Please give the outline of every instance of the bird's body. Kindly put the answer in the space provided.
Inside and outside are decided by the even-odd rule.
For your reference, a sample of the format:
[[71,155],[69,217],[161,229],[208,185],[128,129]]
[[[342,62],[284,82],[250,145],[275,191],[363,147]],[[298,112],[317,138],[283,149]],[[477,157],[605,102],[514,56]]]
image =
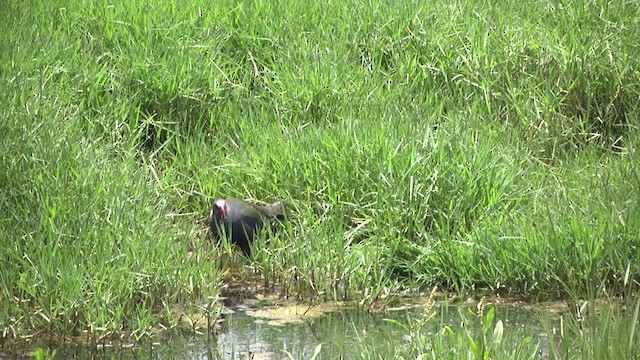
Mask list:
[[215,199],[209,218],[209,224],[212,235],[219,240],[221,236],[226,236],[231,242],[238,245],[246,255],[250,255],[251,249],[250,244],[264,226],[271,224],[271,221],[282,215],[282,204],[279,202],[264,206],[260,206],[238,199]]

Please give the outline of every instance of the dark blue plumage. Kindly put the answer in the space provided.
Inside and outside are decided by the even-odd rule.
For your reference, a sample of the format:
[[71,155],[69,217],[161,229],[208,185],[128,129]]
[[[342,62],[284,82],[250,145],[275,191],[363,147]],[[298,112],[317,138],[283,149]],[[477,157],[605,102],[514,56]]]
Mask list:
[[233,243],[238,245],[246,255],[250,255],[251,251],[251,243],[263,227],[270,224],[276,218],[282,215],[282,206],[279,201],[270,205],[262,206],[255,205],[240,199],[216,199],[213,204],[209,219],[210,230],[215,239],[220,239],[223,235]]

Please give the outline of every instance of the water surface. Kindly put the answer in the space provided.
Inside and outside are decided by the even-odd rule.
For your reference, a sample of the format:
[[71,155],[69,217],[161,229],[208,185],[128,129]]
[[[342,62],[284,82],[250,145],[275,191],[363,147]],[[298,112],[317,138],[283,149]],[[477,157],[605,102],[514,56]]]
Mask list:
[[[79,358],[192,359],[288,359],[287,352],[297,359],[311,358],[317,346],[322,343],[319,359],[329,359],[342,358],[346,359],[361,358],[369,352],[377,357],[390,358],[409,344],[408,330],[397,324],[408,324],[408,318],[418,319],[424,314],[424,308],[419,306],[406,306],[393,310],[371,312],[327,304],[311,306],[306,305],[288,306],[272,304],[266,307],[256,308],[241,305],[234,308],[233,313],[227,314],[214,334],[194,336],[189,334],[167,336],[139,348],[105,347],[95,351],[79,345],[63,347],[58,358]],[[505,332],[513,339],[530,337],[544,346],[546,339],[540,323],[541,308],[511,304],[505,305],[489,305],[485,309],[489,306],[496,306],[496,320],[502,320]],[[437,304],[431,309],[436,315],[420,330],[429,334],[441,333],[444,326],[456,331],[463,326],[478,332],[478,310],[475,305],[457,305]]]

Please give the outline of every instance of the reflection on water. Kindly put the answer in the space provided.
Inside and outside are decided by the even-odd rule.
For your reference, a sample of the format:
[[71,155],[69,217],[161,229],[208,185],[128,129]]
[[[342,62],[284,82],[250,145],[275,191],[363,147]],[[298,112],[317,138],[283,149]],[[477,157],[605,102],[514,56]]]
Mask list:
[[[106,348],[91,351],[83,346],[68,346],[58,354],[58,358],[67,359],[108,358],[163,359],[289,359],[285,351],[292,354],[294,358],[311,358],[317,345],[322,343],[321,359],[348,358],[361,358],[363,349],[375,351],[375,357],[393,358],[397,351],[409,345],[407,331],[388,319],[407,324],[407,317],[420,318],[423,308],[413,307],[399,310],[373,313],[357,310],[338,310],[327,312],[320,316],[297,316],[298,322],[277,322],[277,326],[269,319],[254,318],[241,309],[228,316],[215,337],[186,335],[156,339],[154,343],[134,349]],[[506,331],[514,338],[529,336],[544,343],[537,310],[504,305],[497,307],[496,319],[502,320]],[[421,330],[429,333],[441,332],[443,324],[457,330],[463,323],[467,328],[477,326],[476,306],[448,306],[440,304],[433,308],[437,315]]]
[[[219,336],[218,344],[225,358],[243,359],[249,353],[269,355],[270,359],[286,359],[285,349],[297,358],[310,358],[318,344],[322,344],[322,353],[323,357],[333,358],[342,356],[356,355],[357,348],[364,343],[373,344],[379,341],[379,345],[392,346],[396,343],[402,343],[404,335],[401,328],[394,326],[382,320],[386,317],[382,314],[371,314],[358,311],[339,311],[301,323],[291,323],[279,326],[269,325],[267,321],[236,314],[235,318],[231,320],[227,331]],[[392,339],[395,341],[383,343],[380,339]],[[399,313],[390,314],[395,318],[401,317]]]
[[[209,345],[203,344],[199,351],[193,347],[189,355],[191,359],[208,359],[212,358],[237,359],[246,359],[252,357],[256,359],[288,359],[286,351],[290,353],[296,358],[310,358],[318,344],[322,344],[321,358],[359,358],[363,349],[375,349],[376,356],[391,358],[401,346],[407,346],[407,332],[400,326],[389,321],[389,318],[405,324],[408,316],[419,318],[422,314],[422,308],[413,308],[403,310],[372,313],[354,310],[340,310],[307,320],[275,326],[265,319],[256,319],[241,312],[236,313],[228,318],[215,344],[217,349],[213,351],[208,350]],[[505,327],[515,338],[527,336],[536,337],[541,331],[537,313],[532,310],[516,309],[504,306],[498,308],[497,317],[503,321]],[[422,330],[432,333],[441,331],[441,324],[454,328],[459,328],[463,322],[461,314],[467,319],[473,319],[475,315],[475,306],[449,307],[438,305],[434,309],[438,315]],[[472,323],[464,324],[469,327]]]

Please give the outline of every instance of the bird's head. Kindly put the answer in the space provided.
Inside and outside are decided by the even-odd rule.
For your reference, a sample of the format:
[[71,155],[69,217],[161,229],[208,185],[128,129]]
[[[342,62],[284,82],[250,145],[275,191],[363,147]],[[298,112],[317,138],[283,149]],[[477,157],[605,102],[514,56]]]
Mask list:
[[219,219],[223,219],[227,217],[227,204],[225,200],[223,199],[218,199],[214,201],[214,205],[212,208],[210,215],[210,221],[214,219],[215,218]]

